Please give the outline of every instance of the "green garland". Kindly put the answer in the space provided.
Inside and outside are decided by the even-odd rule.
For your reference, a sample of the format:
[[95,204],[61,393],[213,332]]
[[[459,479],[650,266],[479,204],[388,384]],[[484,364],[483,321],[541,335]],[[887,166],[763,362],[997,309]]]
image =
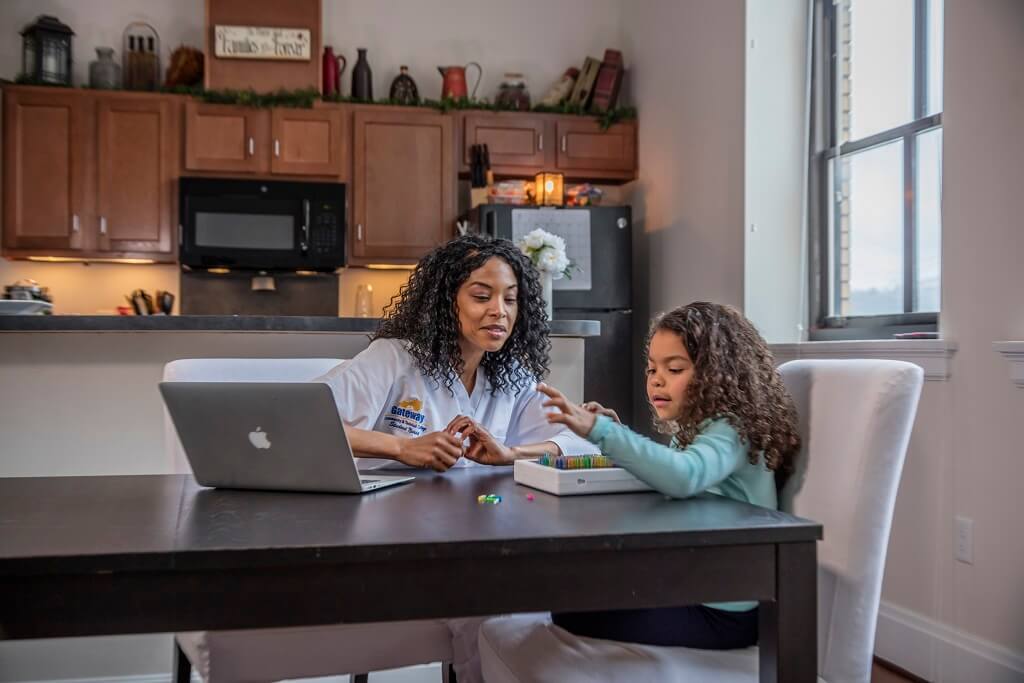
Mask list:
[[[424,99],[412,104],[388,99],[370,100],[338,95],[322,97],[317,89],[281,90],[269,93],[258,93],[253,90],[213,89],[207,90],[200,86],[175,86],[160,89],[160,92],[194,97],[208,103],[245,106],[259,108],[281,107],[288,108],[312,108],[317,100],[339,103],[416,107],[434,109],[443,113],[468,110],[487,111],[517,111],[515,106],[464,97],[459,98],[445,97],[440,100]],[[587,112],[579,105],[564,103],[554,106],[537,104],[529,112],[585,116],[596,118],[602,132],[616,123],[637,118],[636,107],[616,107],[600,113]],[[31,79],[23,75],[18,77],[17,83],[34,83]]]

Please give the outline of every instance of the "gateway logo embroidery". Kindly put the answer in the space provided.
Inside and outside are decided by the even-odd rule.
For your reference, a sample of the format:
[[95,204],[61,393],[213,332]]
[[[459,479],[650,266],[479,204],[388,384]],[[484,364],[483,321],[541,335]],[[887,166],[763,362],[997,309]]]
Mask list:
[[424,402],[416,397],[400,401],[391,407],[385,419],[385,423],[393,430],[403,431],[413,436],[420,436],[426,431],[425,416],[421,411]]

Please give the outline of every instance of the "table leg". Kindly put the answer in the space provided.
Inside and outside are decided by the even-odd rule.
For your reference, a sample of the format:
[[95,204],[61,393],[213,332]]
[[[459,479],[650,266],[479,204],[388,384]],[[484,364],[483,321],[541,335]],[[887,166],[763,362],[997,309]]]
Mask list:
[[782,543],[776,545],[776,601],[761,602],[759,612],[759,655],[760,683],[814,683],[817,679],[817,575],[816,546],[814,542]]

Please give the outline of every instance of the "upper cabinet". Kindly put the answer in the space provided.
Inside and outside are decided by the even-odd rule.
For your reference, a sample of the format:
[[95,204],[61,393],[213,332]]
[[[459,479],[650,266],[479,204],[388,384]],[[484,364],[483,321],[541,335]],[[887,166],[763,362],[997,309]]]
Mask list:
[[603,130],[596,119],[589,117],[511,112],[474,112],[460,114],[461,141],[460,172],[469,172],[470,147],[475,144],[487,144],[492,171],[499,176],[523,177],[547,170],[561,172],[571,180],[623,182],[635,179],[637,170],[636,143],[637,128],[635,121],[624,122]]
[[219,171],[241,173],[264,173],[269,171],[268,139],[269,135],[269,118],[265,110],[239,106],[209,104],[188,99],[185,105],[185,168],[190,171]]
[[468,169],[470,162],[470,149],[472,145],[487,144],[492,169],[499,169],[506,174],[525,173],[536,173],[544,169],[550,150],[552,138],[547,132],[548,121],[542,116],[532,116],[524,114],[502,112],[495,114],[465,114],[463,121],[464,140],[461,163],[463,168]]
[[4,97],[4,249],[34,249],[52,251],[79,250],[86,247],[83,230],[89,207],[85,195],[87,161],[91,154],[90,136],[92,115],[88,100],[79,93],[52,90],[6,90]]
[[175,211],[176,195],[174,191],[178,154],[175,116],[176,104],[164,98],[141,98],[120,97],[99,100],[97,104],[97,176],[98,249],[102,251],[172,253],[172,216]]
[[558,142],[556,168],[569,176],[589,176],[595,178],[606,178],[635,177],[636,163],[636,126],[634,122],[620,123],[602,131],[596,121],[578,117],[562,117],[555,122],[556,134]]
[[353,136],[352,219],[350,227],[350,263],[357,266],[376,262],[413,263],[435,247],[449,239],[456,212],[456,173],[453,117],[422,109],[387,109],[380,107],[359,108],[354,115]]
[[338,108],[291,109],[285,108],[265,109],[187,101],[185,109],[186,145],[185,150],[185,167],[188,171],[321,176],[346,176],[347,138],[343,116]]
[[5,181],[4,254],[8,256],[44,255],[77,258],[149,258],[168,261],[174,258],[175,193],[179,148],[177,99],[159,95],[73,91],[26,87],[4,89],[4,175]]

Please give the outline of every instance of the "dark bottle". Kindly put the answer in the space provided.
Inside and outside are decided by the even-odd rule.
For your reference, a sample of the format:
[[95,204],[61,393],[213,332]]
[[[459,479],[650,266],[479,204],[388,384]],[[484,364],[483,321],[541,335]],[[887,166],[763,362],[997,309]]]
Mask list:
[[414,81],[408,74],[408,67],[404,65],[400,67],[400,74],[396,76],[391,85],[390,92],[390,98],[393,102],[401,104],[410,105],[418,104],[419,100],[418,89]]
[[372,85],[372,78],[371,71],[366,58],[367,48],[357,48],[358,57],[352,73],[352,81],[351,96],[356,99],[367,100],[373,100]]

